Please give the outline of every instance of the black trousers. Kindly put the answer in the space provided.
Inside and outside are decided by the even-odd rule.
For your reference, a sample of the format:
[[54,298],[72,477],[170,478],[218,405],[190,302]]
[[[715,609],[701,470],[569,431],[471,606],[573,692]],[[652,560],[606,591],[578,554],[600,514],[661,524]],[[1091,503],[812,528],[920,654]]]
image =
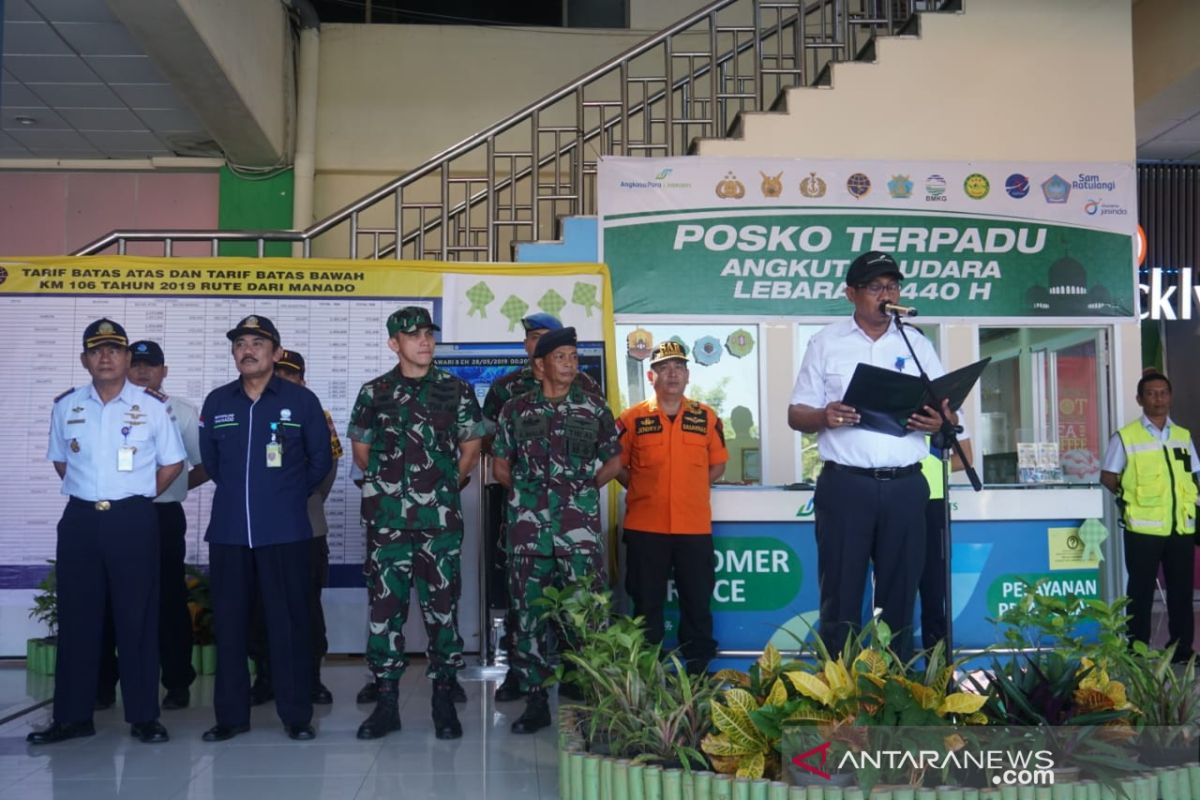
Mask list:
[[[314,685],[320,681],[320,669],[321,661],[328,651],[327,631],[321,600],[322,589],[328,585],[329,549],[327,537],[321,536],[312,538],[310,569],[309,600],[310,638],[312,645],[312,677]],[[249,654],[255,661],[261,677],[270,680],[270,659],[264,603],[261,590],[256,593],[255,609],[252,621]]]
[[98,511],[93,503],[70,498],[58,526],[56,560],[59,625],[53,717],[60,723],[91,721],[97,693],[105,611],[111,605],[117,648],[123,659],[120,680],[126,721],[133,723],[158,719],[159,540],[157,515],[149,497],[135,497],[113,502],[108,511]]
[[921,609],[921,628],[922,648],[929,650],[946,637],[947,629],[946,586],[945,582],[946,556],[942,535],[945,527],[945,499],[930,499],[925,506],[925,555],[924,566],[919,584],[919,593]]
[[680,651],[690,670],[703,669],[716,655],[717,643],[713,636],[713,620],[711,602],[715,584],[715,560],[713,538],[709,534],[693,535],[661,534],[627,529],[624,534],[627,562],[625,588],[633,602],[633,615],[645,617],[647,637],[652,643],[660,643],[664,636],[664,609],[669,579],[673,577],[679,602],[680,616],[678,635]]
[[1125,530],[1124,541],[1127,582],[1126,594],[1130,598],[1128,630],[1132,639],[1149,644],[1152,627],[1151,616],[1156,580],[1160,563],[1163,569],[1167,602],[1169,642],[1176,643],[1176,654],[1186,656],[1192,652],[1194,633],[1193,595],[1195,534],[1161,536],[1137,533]]
[[882,609],[882,617],[893,633],[892,648],[904,659],[912,652],[912,623],[917,587],[924,565],[925,535],[925,509],[930,488],[919,471],[888,481],[826,467],[818,478],[814,498],[820,605],[818,632],[832,654],[840,652],[848,636],[861,625],[867,566],[874,565],[874,606]]
[[233,726],[249,724],[250,684],[247,666],[249,631],[257,589],[262,595],[277,711],[281,720],[288,725],[308,724],[312,719],[310,614],[309,595],[311,540],[252,548],[239,545],[210,544],[210,569],[217,657],[214,703],[217,724]]
[[[192,638],[192,623],[187,604],[188,596],[184,567],[185,562],[187,519],[181,503],[153,503],[158,516],[160,552],[159,631],[158,636],[162,686],[168,690],[187,689],[195,679],[195,672],[191,664]],[[118,680],[119,668],[110,606],[105,616],[104,635],[101,659],[99,686],[101,693],[114,687]]]

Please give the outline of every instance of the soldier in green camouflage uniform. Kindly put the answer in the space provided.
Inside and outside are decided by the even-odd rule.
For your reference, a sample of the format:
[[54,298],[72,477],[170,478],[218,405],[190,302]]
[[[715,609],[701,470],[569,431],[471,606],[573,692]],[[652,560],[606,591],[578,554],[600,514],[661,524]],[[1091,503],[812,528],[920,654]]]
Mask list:
[[500,412],[493,448],[496,479],[510,488],[507,518],[507,546],[510,562],[510,593],[517,615],[517,640],[512,663],[528,696],[525,712],[511,725],[514,733],[530,733],[551,724],[545,686],[552,673],[548,650],[548,622],[545,611],[536,603],[548,585],[560,587],[577,580],[589,579],[600,589],[604,581],[603,549],[600,542],[600,489],[620,471],[620,447],[614,420],[602,397],[584,391],[574,379],[578,369],[573,327],[543,334],[535,349],[535,363],[542,376],[541,386],[508,402]]
[[370,598],[370,626],[366,659],[380,686],[377,707],[359,729],[358,738],[373,739],[399,728],[397,682],[407,667],[403,629],[408,613],[410,589],[415,585],[429,641],[427,674],[434,680],[433,713],[437,738],[459,738],[462,732],[452,701],[456,672],[463,667],[463,644],[457,628],[463,528],[459,488],[478,461],[485,427],[471,387],[433,364],[435,326],[426,309],[412,306],[399,309],[388,318],[389,347],[400,357],[397,367],[362,386],[348,426],[355,461],[364,472],[363,515],[368,523],[368,556],[365,568]]
[[[540,386],[540,381],[533,373],[533,355],[537,342],[543,334],[564,328],[561,321],[549,313],[535,313],[520,319],[526,335],[522,343],[529,358],[528,363],[521,368],[507,374],[491,384],[483,405],[483,417],[493,428],[504,405],[511,399],[525,394]],[[496,690],[494,696],[497,702],[514,701],[525,694],[520,685],[518,672],[512,667],[516,624],[515,612],[511,600],[505,618],[505,637],[502,643],[508,655],[510,665],[504,680]],[[580,370],[575,380],[585,392],[602,396],[602,390],[593,378]],[[485,438],[484,453],[491,454],[491,436]],[[502,555],[498,555],[497,561],[500,568],[508,570]],[[502,524],[500,532],[500,542],[504,541],[505,532]]]

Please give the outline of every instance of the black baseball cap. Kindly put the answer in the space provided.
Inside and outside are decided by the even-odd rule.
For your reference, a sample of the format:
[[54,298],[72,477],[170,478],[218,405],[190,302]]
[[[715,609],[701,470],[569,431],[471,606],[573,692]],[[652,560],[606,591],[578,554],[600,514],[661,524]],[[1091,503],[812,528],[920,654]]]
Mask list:
[[893,257],[888,254],[878,251],[868,251],[857,257],[852,263],[846,275],[846,284],[853,287],[865,285],[873,279],[882,275],[893,274],[899,279],[904,278]]
[[305,374],[306,367],[304,358],[301,353],[293,350],[283,349],[281,358],[276,363],[276,369],[281,368],[290,369],[298,373],[303,378]]
[[165,364],[165,355],[160,345],[153,341],[147,340],[140,340],[130,345],[131,363],[144,363],[154,366],[161,366]]
[[281,339],[275,326],[269,318],[259,315],[250,315],[241,320],[235,328],[226,333],[227,338],[232,342],[242,335],[254,335],[269,339],[277,346],[281,346]]
[[124,348],[128,346],[128,338],[124,329],[120,324],[107,318],[101,318],[91,323],[85,328],[82,339],[84,351],[106,344],[117,345]]
[[567,327],[550,331],[542,335],[538,340],[533,353],[534,358],[544,357],[560,347],[565,346],[577,346],[577,340],[576,331],[574,327]]

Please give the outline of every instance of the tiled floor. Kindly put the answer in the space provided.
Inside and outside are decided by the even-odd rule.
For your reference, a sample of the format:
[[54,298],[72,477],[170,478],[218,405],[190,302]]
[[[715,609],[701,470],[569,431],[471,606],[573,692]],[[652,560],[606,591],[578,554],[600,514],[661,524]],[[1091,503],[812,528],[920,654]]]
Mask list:
[[546,799],[557,798],[556,734],[553,726],[533,736],[511,735],[508,724],[523,710],[523,702],[496,705],[491,697],[496,682],[462,679],[469,703],[457,706],[465,735],[458,741],[440,741],[434,738],[429,710],[430,684],[416,664],[400,683],[403,730],[371,743],[357,740],[354,732],[371,708],[354,704],[354,696],[366,678],[361,662],[336,661],[322,672],[335,697],[334,705],[316,708],[317,739],[309,743],[288,740],[270,704],[253,709],[251,732],[222,743],[206,744],[199,737],[213,722],[211,703],[212,678],[200,678],[194,686],[192,708],[162,713],[172,741],[162,745],[144,745],[130,738],[119,707],[96,714],[97,736],[36,748],[24,743],[27,732],[48,722],[48,707],[0,726],[0,800],[139,798],[161,800],[189,798],[323,800],[348,800],[369,798]]

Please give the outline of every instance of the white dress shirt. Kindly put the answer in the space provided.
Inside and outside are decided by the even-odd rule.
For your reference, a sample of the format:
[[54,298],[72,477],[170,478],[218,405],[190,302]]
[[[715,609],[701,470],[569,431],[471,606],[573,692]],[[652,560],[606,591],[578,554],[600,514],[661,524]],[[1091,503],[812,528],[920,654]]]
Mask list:
[[163,503],[182,502],[186,499],[188,491],[188,477],[189,469],[201,463],[198,428],[198,409],[184,398],[171,396],[168,402],[168,412],[172,414],[181,435],[187,454],[185,467],[172,483],[155,501]]
[[[916,376],[918,371],[900,333],[892,326],[876,340],[871,339],[851,318],[828,325],[811,338],[793,389],[791,403],[823,409],[829,402],[841,402],[858,363],[866,363]],[[849,466],[869,468],[903,467],[920,462],[929,453],[924,432],[915,431],[902,438],[850,426],[821,430],[816,438],[821,459]],[[946,373],[930,342],[918,331],[910,330],[907,335],[930,380]]]
[[[61,493],[88,501],[118,500],[137,495],[153,498],[157,494],[156,475],[158,467],[183,462],[187,456],[180,434],[168,411],[167,403],[135,384],[126,382],[119,394],[107,403],[102,401],[91,383],[61,395],[53,405],[47,459],[67,465],[61,488]],[[118,470],[118,451],[125,446],[134,447],[132,471]]]

